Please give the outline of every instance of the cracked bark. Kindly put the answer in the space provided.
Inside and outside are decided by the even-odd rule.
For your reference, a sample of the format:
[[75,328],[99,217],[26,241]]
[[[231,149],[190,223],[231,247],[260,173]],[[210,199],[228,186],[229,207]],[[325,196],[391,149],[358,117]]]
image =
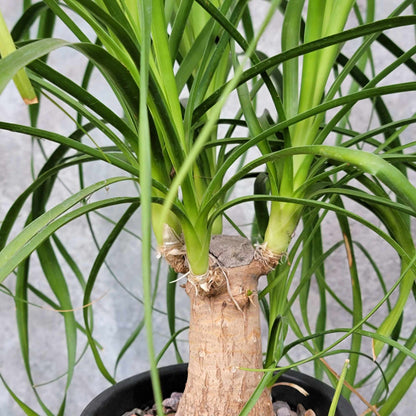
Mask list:
[[[210,271],[218,276],[224,275],[224,284],[215,287],[214,293],[206,293],[188,281],[185,288],[191,302],[191,315],[189,335],[189,344],[190,352],[187,384],[178,409],[177,416],[237,416],[254,391],[262,377],[262,373],[243,370],[240,368],[262,368],[262,355],[260,321],[260,309],[257,296],[257,282],[259,277],[268,271],[264,263],[254,258],[254,250],[248,241],[239,237],[217,236],[211,244],[211,255],[213,259]],[[265,390],[250,413],[250,416],[273,416],[270,391]]]

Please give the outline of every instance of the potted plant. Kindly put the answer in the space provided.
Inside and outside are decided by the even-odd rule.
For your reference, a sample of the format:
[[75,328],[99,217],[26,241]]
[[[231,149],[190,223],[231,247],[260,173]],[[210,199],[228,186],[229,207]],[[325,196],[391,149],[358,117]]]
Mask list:
[[[158,255],[169,263],[167,298],[171,340],[166,345],[176,349],[175,286],[182,285],[190,299],[189,362],[186,386],[176,415],[273,415],[270,390],[283,371],[313,361],[317,378],[328,377],[347,398],[369,379],[378,380],[366,404],[370,412],[389,415],[416,378],[414,363],[390,391],[388,386],[407,356],[414,360],[415,329],[406,335],[401,331],[406,303],[414,288],[415,250],[409,223],[416,210],[416,190],[406,175],[414,168],[412,144],[401,140],[402,133],[416,121],[411,109],[404,118],[393,118],[386,97],[395,93],[414,98],[415,47],[403,51],[385,31],[399,28],[412,37],[416,18],[411,12],[412,0],[399,2],[389,16],[375,20],[375,1],[366,1],[364,14],[355,1],[311,0],[270,1],[260,14],[248,1],[178,1],[46,0],[35,3],[25,2],[25,10],[10,33],[1,25],[0,91],[13,79],[27,102],[32,103],[28,125],[1,119],[0,129],[56,144],[29,186],[14,202],[3,219],[0,231],[0,282],[16,278],[15,302],[21,349],[29,380],[33,385],[28,342],[29,290],[62,314],[65,329],[68,364],[64,397],[57,413],[49,410],[34,386],[33,390],[45,414],[64,414],[67,394],[77,363],[77,334],[82,334],[104,378],[116,382],[100,356],[99,341],[94,337],[92,291],[112,245],[133,215],[141,217],[141,266],[145,337],[148,348],[151,380],[158,414],[164,414],[152,325],[155,279],[151,236],[155,238]],[[74,220],[109,207],[125,207],[95,256],[86,280],[57,234]],[[402,267],[389,287],[369,249],[355,239],[350,223],[359,223],[396,251]],[[61,48],[71,48],[88,59],[82,76],[72,80],[49,65],[46,56]],[[348,295],[331,287],[325,268],[326,260],[341,246],[345,247],[349,275],[336,278],[350,281]],[[72,133],[38,125],[39,107],[37,98],[50,101],[73,121]],[[380,298],[364,309],[358,261],[361,250],[379,279]],[[57,253],[79,278],[83,294],[83,322],[75,314],[71,293]],[[80,176],[80,189],[51,205],[62,173],[75,166]],[[35,252],[54,298],[32,284],[30,266]],[[105,105],[90,80],[92,71],[99,71],[112,91],[114,101]],[[117,167],[117,176],[105,173],[99,182],[84,184],[84,170],[88,165]],[[330,298],[346,312],[345,327],[331,327],[327,315]],[[281,35],[281,49],[271,53],[260,46],[272,24]],[[234,207],[254,207],[252,227],[244,229],[230,210]],[[328,246],[323,226],[331,212],[342,239]],[[376,364],[368,374],[360,374],[360,357],[369,355],[365,348],[370,343]],[[349,356],[339,376],[323,358],[336,354]],[[97,192],[113,188],[131,182],[134,191],[114,198]],[[23,230],[10,236],[27,199],[32,201]],[[375,44],[387,49],[393,57],[375,70]],[[52,36],[57,20],[75,36],[75,40],[64,40]],[[368,127],[356,128],[350,120],[357,108],[372,122]],[[388,81],[392,72],[405,66],[409,82]],[[317,313],[310,314],[311,282],[318,287]],[[35,414],[2,378],[4,385],[27,414]],[[260,312],[268,324],[266,347],[261,345]],[[224,116],[224,104],[234,98],[234,116]],[[308,354],[292,361],[292,351],[301,345]],[[224,222],[232,225],[234,235],[224,234]],[[353,40],[360,42],[354,50],[343,53]],[[267,283],[260,290],[257,280],[267,274]],[[300,304],[300,318],[294,319],[294,304]],[[376,312],[383,306],[387,310],[381,319]],[[360,206],[374,216],[370,218],[355,207]],[[38,34],[32,38],[34,22],[38,24]],[[241,195],[231,193],[241,183]],[[328,414],[335,414],[336,399]]]

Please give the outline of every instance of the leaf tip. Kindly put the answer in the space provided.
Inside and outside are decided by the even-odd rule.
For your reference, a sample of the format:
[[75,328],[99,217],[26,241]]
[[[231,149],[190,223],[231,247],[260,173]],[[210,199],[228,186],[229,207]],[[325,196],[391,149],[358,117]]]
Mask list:
[[38,99],[36,96],[33,98],[23,98],[23,100],[26,105],[30,105],[37,104],[39,103]]
[[372,343],[372,356],[374,363],[377,359],[377,355],[375,349],[375,341],[373,338]]

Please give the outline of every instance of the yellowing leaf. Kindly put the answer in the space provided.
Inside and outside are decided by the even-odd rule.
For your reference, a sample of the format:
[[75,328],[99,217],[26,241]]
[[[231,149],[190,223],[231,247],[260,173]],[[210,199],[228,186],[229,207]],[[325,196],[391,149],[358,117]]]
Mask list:
[[[22,98],[26,104],[34,104],[39,103],[35,92],[26,73],[24,68],[20,69],[13,78],[13,80]],[[8,55],[14,52],[16,48],[12,38],[2,14],[0,10],[0,53],[3,58]]]

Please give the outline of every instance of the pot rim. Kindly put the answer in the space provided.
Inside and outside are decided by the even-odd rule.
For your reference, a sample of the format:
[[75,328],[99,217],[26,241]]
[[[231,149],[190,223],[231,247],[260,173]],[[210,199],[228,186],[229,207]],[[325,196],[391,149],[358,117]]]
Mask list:
[[[136,403],[135,405],[128,405],[126,410],[120,410],[120,416],[125,412],[139,406],[148,406],[153,404],[153,393],[150,378],[150,371],[146,371],[129,377],[104,390],[93,399],[85,408],[80,416],[106,416],[102,409],[114,408],[114,402],[117,397],[127,397],[127,400]],[[279,380],[289,383],[297,384],[304,388],[309,394],[309,398],[304,398],[300,392],[292,387],[285,385],[278,385],[273,387],[272,394],[274,400],[278,397],[282,396],[293,406],[304,400],[308,402],[313,401],[314,395],[321,401],[327,401],[330,405],[334,393],[334,389],[325,383],[309,375],[293,370],[288,370],[282,374]],[[187,363],[165,366],[158,369],[164,397],[168,397],[174,391],[179,391],[183,390],[187,376]],[[336,416],[357,416],[350,402],[340,395],[336,413]],[[138,394],[138,385],[140,385],[140,392],[142,402],[137,398]],[[118,416],[113,410],[107,415]],[[317,412],[317,416],[324,416],[324,412]],[[169,388],[171,384],[175,384],[176,388]],[[286,395],[293,397],[292,401]],[[324,406],[320,402],[318,406]]]

